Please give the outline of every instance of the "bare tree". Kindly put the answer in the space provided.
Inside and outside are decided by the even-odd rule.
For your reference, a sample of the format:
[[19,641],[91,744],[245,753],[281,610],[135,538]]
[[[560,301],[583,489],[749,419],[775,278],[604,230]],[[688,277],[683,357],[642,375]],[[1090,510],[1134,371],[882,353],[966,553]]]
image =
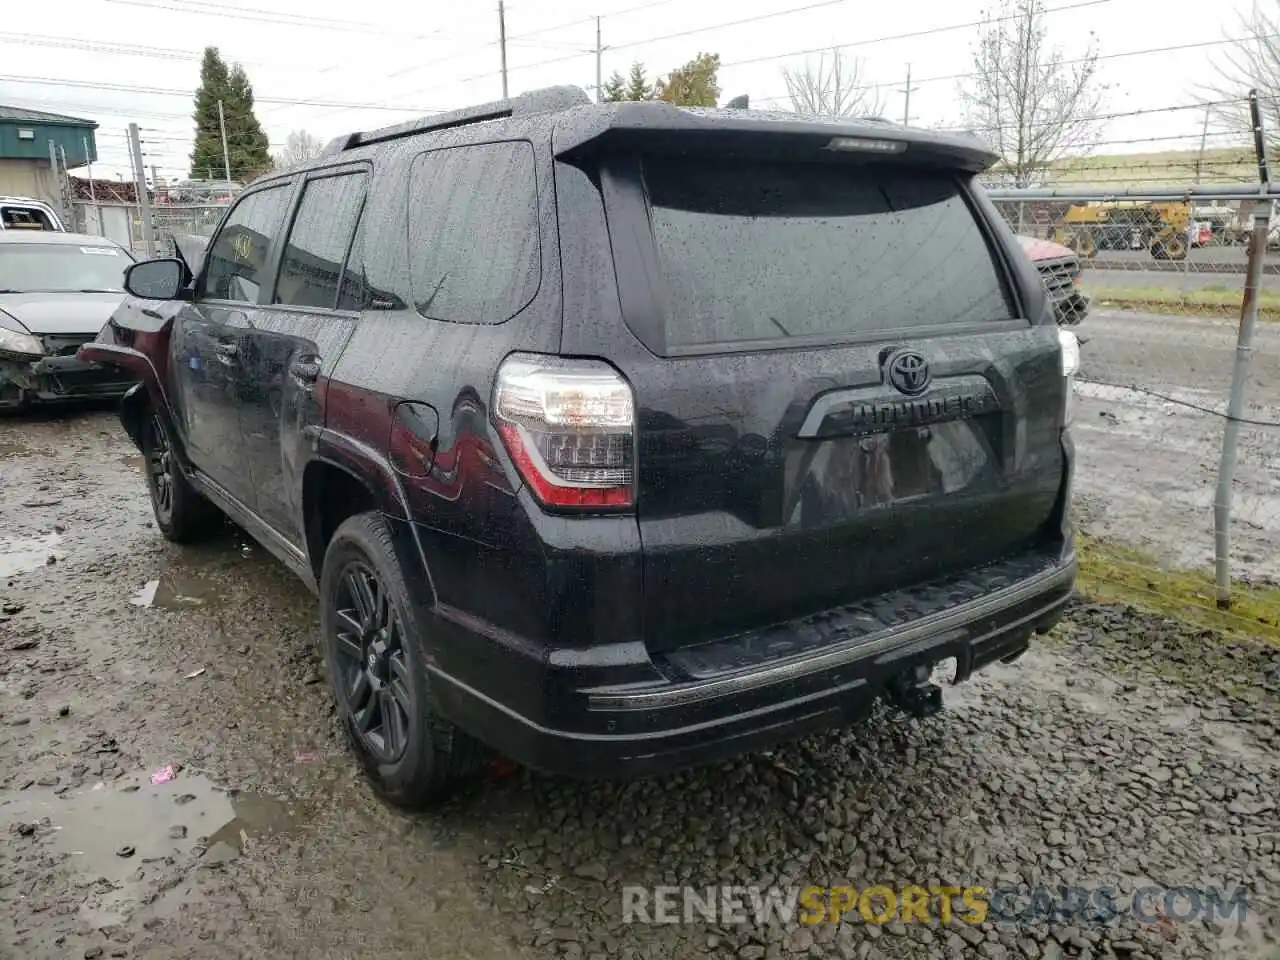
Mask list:
[[[1270,0],[1269,4],[1256,3],[1249,13],[1241,15],[1239,23],[1239,37],[1234,39],[1226,56],[1217,61],[1215,80],[1203,89],[1210,111],[1224,130],[1252,134],[1252,123],[1246,98],[1249,90],[1257,88],[1269,145],[1273,148],[1280,147],[1280,2]],[[1268,11],[1266,5],[1277,9]]]
[[832,52],[830,60],[824,55],[815,62],[806,62],[802,69],[783,68],[783,75],[793,110],[799,113],[836,118],[850,116],[879,116],[884,108],[884,102],[877,86],[864,83],[864,62],[859,58],[846,58],[837,51]]
[[287,169],[306,162],[317,157],[324,147],[320,140],[305,130],[290,132],[286,140],[285,146],[274,157],[277,167]]
[[1070,151],[1089,147],[1096,138],[1100,122],[1096,118],[1106,90],[1097,75],[1097,46],[1093,37],[1084,51],[1068,57],[1060,48],[1048,45],[1044,0],[1003,0],[997,14],[986,14],[973,55],[974,76],[959,89],[969,126],[1000,154],[1003,170],[1017,186],[1027,186],[1040,176],[1050,163]]

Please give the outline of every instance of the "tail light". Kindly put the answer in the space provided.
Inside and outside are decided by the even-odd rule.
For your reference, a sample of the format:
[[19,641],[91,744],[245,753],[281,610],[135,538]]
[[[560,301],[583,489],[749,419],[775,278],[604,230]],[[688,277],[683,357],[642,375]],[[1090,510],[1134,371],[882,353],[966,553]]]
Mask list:
[[542,504],[555,507],[625,507],[634,505],[635,443],[634,399],[630,386],[613,368],[602,362],[514,354],[499,368],[493,408],[496,427],[523,480]]

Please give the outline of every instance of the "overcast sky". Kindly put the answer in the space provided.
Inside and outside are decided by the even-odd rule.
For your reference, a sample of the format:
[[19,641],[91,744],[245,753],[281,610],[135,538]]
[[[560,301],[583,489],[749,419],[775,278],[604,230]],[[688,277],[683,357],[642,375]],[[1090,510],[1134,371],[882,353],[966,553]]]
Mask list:
[[[128,174],[125,129],[130,120],[142,126],[146,157],[164,179],[187,176],[192,100],[203,46],[216,45],[227,60],[243,64],[254,86],[260,118],[276,150],[291,130],[306,129],[321,139],[501,96],[496,2],[411,4],[404,0],[310,1],[266,0],[258,10],[243,0],[61,0],[55,4],[8,1],[0,25],[0,103],[71,114],[99,121],[97,177]],[[836,44],[862,59],[867,81],[879,85],[887,115],[901,119],[908,64],[912,72],[911,119],[926,124],[960,122],[956,76],[970,72],[977,21],[994,0],[923,0],[869,3],[846,0],[510,0],[506,7],[510,92],[554,84],[595,85],[596,15],[601,17],[604,74],[625,70],[637,59],[658,75],[704,51],[721,54],[724,99],[748,92],[754,105],[786,106],[782,67],[799,67]],[[1240,35],[1239,14],[1251,0],[1212,5],[1200,0],[1048,0],[1050,37],[1069,53],[1083,52],[1093,33],[1102,54],[1101,77],[1109,85],[1104,112],[1132,114],[1107,122],[1098,152],[1128,152],[1195,147],[1205,116],[1202,109],[1164,110],[1197,103],[1228,48],[1220,40]],[[1213,133],[1209,145],[1227,145],[1230,134]]]

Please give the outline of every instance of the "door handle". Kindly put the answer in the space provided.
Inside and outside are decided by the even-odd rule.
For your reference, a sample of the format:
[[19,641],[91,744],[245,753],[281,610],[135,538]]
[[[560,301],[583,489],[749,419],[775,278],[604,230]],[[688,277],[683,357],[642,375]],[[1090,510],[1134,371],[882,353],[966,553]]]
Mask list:
[[220,342],[215,345],[215,354],[218,360],[225,365],[234,365],[238,355],[238,348],[235,343],[225,342]]
[[320,361],[315,358],[300,358],[292,361],[289,366],[289,374],[301,384],[305,386],[313,385],[317,381],[321,371]]

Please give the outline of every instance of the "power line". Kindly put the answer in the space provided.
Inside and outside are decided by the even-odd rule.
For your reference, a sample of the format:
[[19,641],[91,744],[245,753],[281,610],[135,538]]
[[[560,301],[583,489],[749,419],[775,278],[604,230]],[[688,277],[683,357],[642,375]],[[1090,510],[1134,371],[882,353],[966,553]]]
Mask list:
[[[742,25],[794,14],[847,2],[849,0],[821,0],[817,2],[780,11],[711,24],[705,26],[647,38],[629,43],[611,45],[610,50],[627,49],[691,35]],[[560,63],[593,54],[594,50],[585,50],[581,53],[569,54],[542,60],[533,63],[508,67],[508,73],[518,70],[528,70]],[[460,79],[451,84],[438,84],[413,90],[403,96],[413,96],[449,85],[461,86],[482,79],[488,79],[497,75],[499,71],[489,71]],[[1103,3],[1111,0],[1089,0],[1089,3]]]
[[[1060,61],[1061,65],[1076,65],[1094,60],[1106,61],[1153,54],[1173,52],[1260,40],[1270,40],[1280,38],[1280,34],[1272,34],[1202,41],[1107,54],[1100,54],[1095,57],[1084,57]],[[971,72],[912,79],[913,84],[918,85],[940,82],[974,79],[980,74]],[[760,98],[755,102],[765,103],[787,100],[787,95],[781,94],[773,96]],[[886,84],[869,84],[862,87],[851,88],[851,90],[870,89],[878,88]]]
[[110,3],[156,9],[179,14],[216,17],[224,20],[228,18],[249,21],[348,33],[355,32],[373,35],[395,37],[399,39],[425,39],[443,31],[437,30],[426,34],[405,36],[404,31],[360,21],[345,20],[279,11],[264,11],[205,0],[177,0],[173,3],[162,0],[106,0]]
[[[798,56],[827,52],[854,47],[901,40],[913,39],[982,26],[991,23],[998,23],[1019,18],[1022,14],[1011,14],[998,17],[988,18],[957,24],[861,40],[840,44],[827,44],[821,47],[762,56],[720,63],[721,69]],[[1044,14],[1050,14],[1099,5],[1111,2],[1111,0],[1082,0],[1078,2],[1045,9]]]
[[144,111],[133,109],[124,110],[109,106],[84,104],[62,101],[54,101],[35,99],[24,99],[22,103],[15,103],[8,101],[13,106],[47,110],[72,111],[79,113],[93,113],[103,116],[137,119],[170,120],[191,122],[192,118],[190,113],[185,114]]
[[[399,78],[423,69],[434,68],[465,56],[497,46],[498,40],[491,40],[484,43],[456,51],[442,58],[436,58],[427,63],[416,64],[379,76],[379,80],[390,80]],[[575,26],[595,22],[595,17],[590,18],[581,18],[512,35],[505,38],[508,44]],[[601,14],[601,18],[614,18],[672,3],[678,0],[648,0],[650,1],[607,14]],[[349,61],[345,59],[334,62],[316,72],[324,74],[349,65]],[[575,58],[579,54],[574,54],[565,59]],[[331,115],[327,112],[320,117]],[[416,95],[412,92],[406,96]]]
[[[805,54],[830,51],[833,47],[837,49],[926,36],[980,26],[989,23],[1015,19],[1017,15],[1007,15],[999,18],[984,19],[924,30],[797,51],[720,63],[720,69]],[[625,44],[610,45],[613,50],[642,46],[667,40],[793,14],[839,3],[846,0],[820,0],[820,2],[787,10],[722,22],[688,30],[651,37]],[[554,57],[509,68],[509,72],[553,65],[582,57],[585,53]],[[1080,0],[1074,3],[1047,9],[1046,14],[1109,3],[1112,0]],[[454,85],[461,85],[497,75],[494,70],[459,79]],[[412,90],[403,96],[414,96],[449,85],[438,84]]]
[[118,43],[77,38],[15,33],[0,33],[0,43],[66,49],[82,50],[104,54],[169,60],[198,61],[202,58],[201,52],[126,43]]
[[[758,22],[844,3],[849,0],[821,0],[806,5],[702,27],[694,28],[623,44],[612,44],[611,49],[618,50],[660,42],[667,40],[681,38],[711,31]],[[1106,0],[1094,0],[1094,2],[1106,2]]]
[[[0,76],[0,82],[19,83],[46,86],[62,86],[78,88],[97,89],[146,94],[160,96],[178,96],[191,99],[195,91],[137,85],[107,83],[99,81],[62,80],[53,78],[35,77]],[[438,109],[403,106],[382,105],[356,102],[316,101],[288,98],[258,96],[254,99],[259,102],[298,105],[315,105],[343,109],[382,110],[396,112],[414,112],[429,113],[442,112]]]

